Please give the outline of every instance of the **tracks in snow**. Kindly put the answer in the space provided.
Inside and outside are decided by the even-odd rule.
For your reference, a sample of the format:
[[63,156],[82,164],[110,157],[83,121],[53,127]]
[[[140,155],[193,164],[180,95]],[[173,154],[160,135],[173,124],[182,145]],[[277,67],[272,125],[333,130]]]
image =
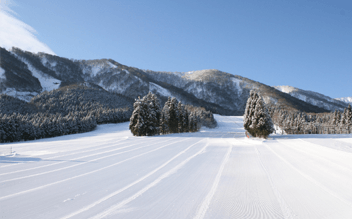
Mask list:
[[64,182],[75,179],[92,174],[93,174],[106,169],[123,163],[134,159],[150,153],[166,147],[167,146],[172,145],[172,144],[187,140],[188,139],[184,139],[173,143],[171,143],[164,145],[143,153],[136,155],[126,159],[107,166],[91,171],[68,178],[51,183],[23,191],[11,194],[1,197],[0,196],[0,201],[6,199],[21,195],[32,192],[42,189]]

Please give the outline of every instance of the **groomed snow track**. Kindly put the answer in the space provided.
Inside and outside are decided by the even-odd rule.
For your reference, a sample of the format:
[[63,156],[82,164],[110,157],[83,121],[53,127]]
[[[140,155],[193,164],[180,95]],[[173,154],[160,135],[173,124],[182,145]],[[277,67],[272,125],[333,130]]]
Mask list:
[[197,133],[188,133],[151,137],[133,137],[127,129],[128,123],[103,125],[93,132],[20,143],[2,144],[3,147],[12,147],[13,155],[0,157],[0,218],[96,218],[173,218],[177,219],[186,218],[311,218],[352,218],[352,135],[297,135],[273,136],[268,140],[247,139],[244,134],[242,117],[229,117],[215,116],[220,127],[213,129],[204,129]]

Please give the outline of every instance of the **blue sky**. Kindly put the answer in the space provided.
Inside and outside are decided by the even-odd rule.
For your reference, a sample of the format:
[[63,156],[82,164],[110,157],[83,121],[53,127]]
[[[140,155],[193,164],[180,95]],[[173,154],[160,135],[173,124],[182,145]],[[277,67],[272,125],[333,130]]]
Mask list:
[[260,0],[204,1],[180,0],[176,1],[160,0],[137,1],[131,0],[70,1],[66,0],[54,1],[39,0],[35,1],[23,0],[12,0],[11,9],[18,14],[15,17],[37,30],[37,39],[45,44],[59,56],[77,59],[90,59],[111,58],[123,64],[139,68],[160,71],[186,71],[208,69],[215,69],[243,76],[272,86],[279,85],[288,85],[318,92],[334,98],[339,97],[352,96],[352,1],[333,0],[329,1],[305,0]]

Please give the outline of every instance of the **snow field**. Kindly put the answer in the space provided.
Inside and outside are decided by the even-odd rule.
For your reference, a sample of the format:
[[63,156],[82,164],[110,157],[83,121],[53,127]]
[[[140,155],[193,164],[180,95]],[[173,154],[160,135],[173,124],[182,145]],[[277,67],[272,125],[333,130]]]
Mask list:
[[216,115],[219,127],[212,129],[203,129],[199,132],[150,137],[133,137],[128,129],[128,123],[101,125],[94,132],[2,145],[13,147],[16,156],[0,156],[0,217],[6,218],[200,218],[352,218],[352,135],[273,135],[269,140],[256,140],[244,138],[243,117],[225,117]]

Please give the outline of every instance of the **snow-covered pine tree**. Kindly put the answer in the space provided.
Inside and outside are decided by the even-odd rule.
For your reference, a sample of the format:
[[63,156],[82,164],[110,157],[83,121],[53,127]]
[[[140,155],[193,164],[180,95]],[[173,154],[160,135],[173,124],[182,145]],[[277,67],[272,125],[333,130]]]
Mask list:
[[159,134],[160,122],[160,117],[161,113],[160,106],[160,102],[157,97],[157,96],[149,92],[143,99],[143,101],[145,101],[147,105],[147,113],[146,115],[147,117],[145,122],[147,127],[146,130],[146,135],[150,136],[154,135]]
[[335,110],[332,118],[331,124],[333,125],[337,125],[339,122],[339,120],[337,116],[338,116],[337,110]]
[[196,132],[198,130],[197,125],[198,127],[197,120],[197,119],[194,113],[192,111],[191,114],[189,116],[189,132]]
[[184,112],[185,110],[183,104],[181,102],[181,101],[179,102],[177,107],[179,116],[178,117],[178,131],[179,133],[183,133],[184,131]]
[[245,111],[244,120],[244,127],[252,136],[257,137],[261,137],[265,138],[274,131],[273,124],[270,116],[267,109],[266,108],[262,99],[256,91],[252,90],[248,99]]
[[164,110],[161,114],[160,125],[160,129],[159,127],[160,134],[168,134],[169,132],[168,121],[166,115],[166,113],[164,113]]
[[185,108],[183,118],[183,131],[185,132],[189,132],[189,114],[187,110]]
[[129,128],[134,136],[145,136],[146,134],[147,125],[145,119],[146,121],[147,115],[147,105],[144,99],[140,99],[138,96],[138,98],[134,104],[134,110],[130,119],[130,123]]
[[345,111],[345,122],[346,128],[348,133],[351,133],[352,125],[352,112],[351,105],[349,104]]
[[169,107],[169,113],[168,124],[170,132],[171,133],[178,133],[178,112],[177,108],[178,102],[176,98],[174,96],[171,100],[171,103]]
[[346,123],[349,127],[350,126],[352,125],[352,112],[351,105],[349,104],[346,110],[345,121],[346,119]]

